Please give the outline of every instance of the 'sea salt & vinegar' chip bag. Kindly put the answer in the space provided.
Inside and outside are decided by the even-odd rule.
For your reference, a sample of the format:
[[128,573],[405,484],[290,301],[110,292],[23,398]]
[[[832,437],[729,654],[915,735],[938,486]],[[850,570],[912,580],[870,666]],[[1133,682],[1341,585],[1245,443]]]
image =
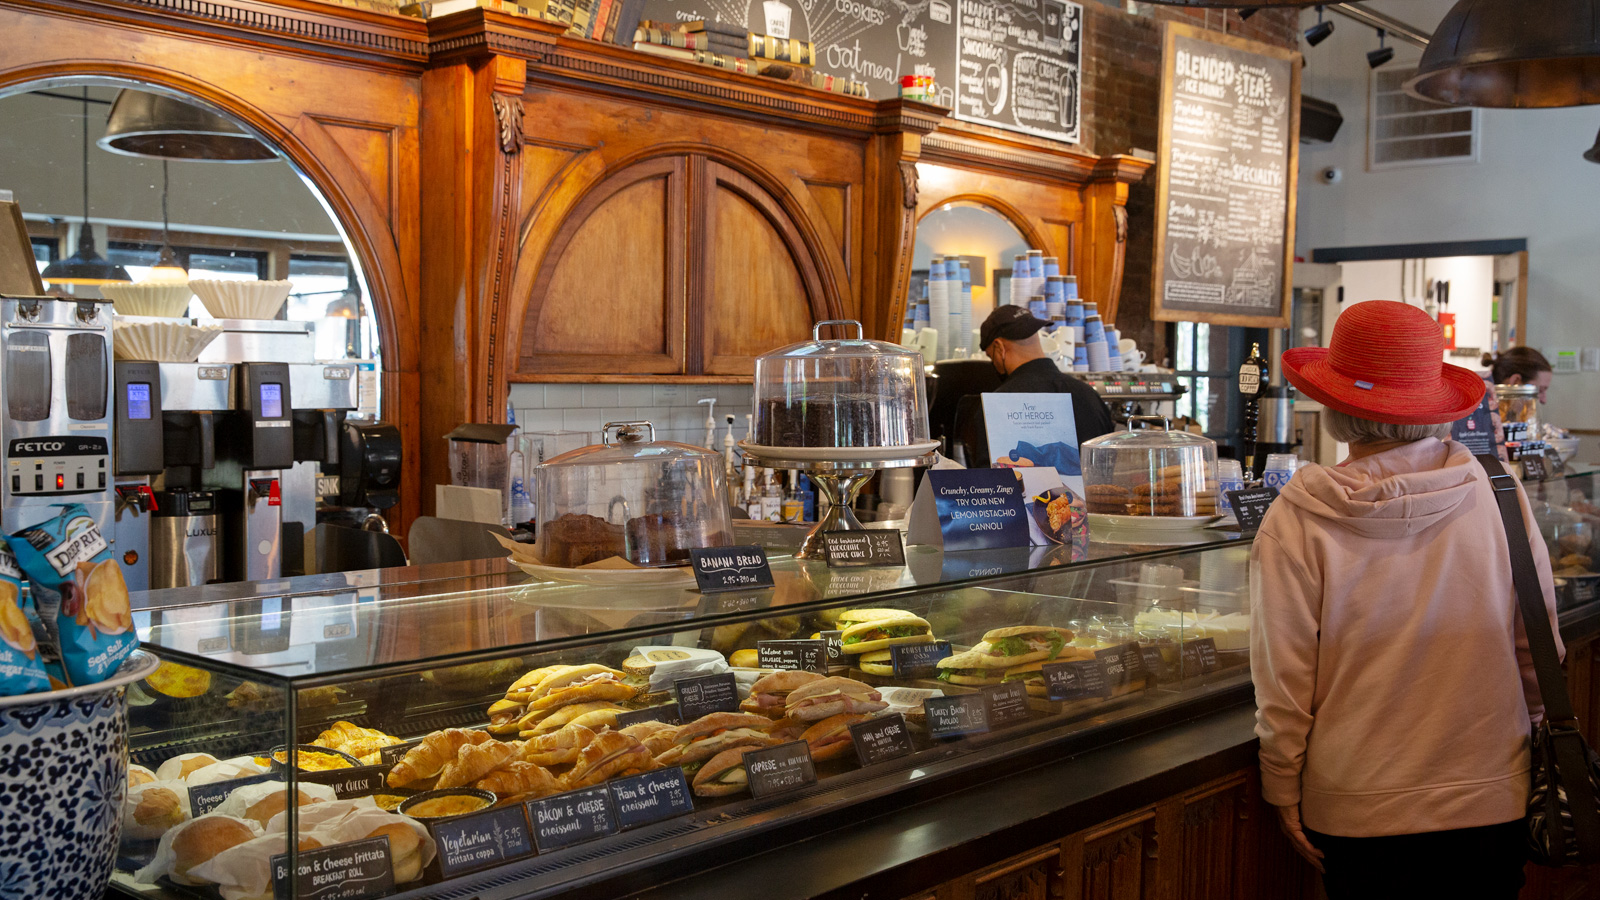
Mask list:
[[0,696],[13,696],[50,690],[51,686],[47,678],[40,647],[31,622],[22,605],[22,574],[12,553],[0,541]]
[[139,644],[133,627],[128,590],[119,566],[96,523],[81,504],[65,504],[56,518],[22,530],[7,539],[29,581],[35,609],[50,640],[59,646],[62,665],[70,685],[79,686],[100,682],[111,676]]

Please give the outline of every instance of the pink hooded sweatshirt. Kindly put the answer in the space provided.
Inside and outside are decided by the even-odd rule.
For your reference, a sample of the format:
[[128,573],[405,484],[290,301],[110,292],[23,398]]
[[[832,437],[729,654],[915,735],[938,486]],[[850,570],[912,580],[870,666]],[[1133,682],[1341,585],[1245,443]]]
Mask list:
[[[1262,523],[1251,553],[1252,628],[1251,647],[1264,799],[1277,806],[1300,805],[1304,826],[1324,834],[1355,837],[1406,834],[1498,824],[1523,818],[1529,786],[1530,723],[1543,709],[1512,585],[1507,539],[1486,474],[1464,445],[1429,438],[1334,468],[1314,466],[1298,471]],[[1520,488],[1519,494],[1546,607],[1555,628],[1554,590],[1548,555]]]

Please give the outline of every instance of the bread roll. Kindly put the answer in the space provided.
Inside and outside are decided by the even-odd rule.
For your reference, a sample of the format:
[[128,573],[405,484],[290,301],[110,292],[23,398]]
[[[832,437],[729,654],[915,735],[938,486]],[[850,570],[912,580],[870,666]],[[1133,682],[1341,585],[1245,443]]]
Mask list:
[[171,845],[173,860],[169,875],[175,883],[186,885],[199,885],[207,882],[190,878],[189,873],[191,869],[206,862],[225,850],[255,838],[259,834],[251,823],[239,819],[213,814],[194,819],[174,835]]
[[150,782],[130,788],[123,806],[122,824],[124,837],[139,840],[152,840],[160,837],[172,828],[190,819],[190,810],[186,786],[180,781]]
[[128,769],[128,775],[127,782],[130,789],[137,786],[159,780],[154,772],[148,768],[137,764],[131,764]]
[[160,765],[154,774],[157,781],[185,780],[191,773],[220,761],[213,756],[206,753],[184,753],[167,760]]
[[402,820],[380,826],[367,834],[365,838],[388,837],[392,867],[395,883],[400,884],[415,880],[420,877],[422,868],[421,855],[421,839],[413,827]]

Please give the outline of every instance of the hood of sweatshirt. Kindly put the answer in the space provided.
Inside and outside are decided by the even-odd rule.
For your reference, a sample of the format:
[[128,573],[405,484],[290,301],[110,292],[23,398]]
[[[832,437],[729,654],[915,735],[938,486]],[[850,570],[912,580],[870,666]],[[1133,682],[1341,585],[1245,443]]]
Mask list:
[[1468,449],[1458,442],[1426,438],[1338,467],[1312,466],[1298,472],[1280,495],[1280,500],[1346,529],[1373,538],[1395,538],[1416,534],[1455,515],[1472,493],[1481,468]]

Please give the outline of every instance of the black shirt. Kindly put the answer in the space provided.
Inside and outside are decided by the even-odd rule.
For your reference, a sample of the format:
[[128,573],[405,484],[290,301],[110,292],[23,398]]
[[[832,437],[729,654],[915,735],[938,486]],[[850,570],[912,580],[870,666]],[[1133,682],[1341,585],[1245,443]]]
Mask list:
[[999,393],[1067,393],[1073,396],[1073,410],[1079,443],[1113,432],[1114,426],[1109,408],[1096,392],[1084,382],[1060,370],[1053,360],[1040,357],[1015,368],[994,392]]
[[[1109,408],[1094,390],[1082,381],[1061,371],[1052,359],[1040,358],[1021,365],[1012,371],[993,393],[1071,393],[1078,443],[1113,432],[1114,426]],[[961,443],[968,467],[986,466],[989,456],[980,395],[962,397],[958,407],[954,441]]]

